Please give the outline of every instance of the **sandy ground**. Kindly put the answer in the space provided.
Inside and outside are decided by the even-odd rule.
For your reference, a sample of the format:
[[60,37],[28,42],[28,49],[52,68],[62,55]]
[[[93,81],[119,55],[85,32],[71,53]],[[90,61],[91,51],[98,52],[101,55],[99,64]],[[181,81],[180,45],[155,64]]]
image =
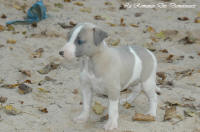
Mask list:
[[[194,9],[173,9],[169,8],[165,9],[140,9],[132,8],[119,11],[120,1],[112,1],[105,6],[105,0],[85,0],[79,1],[85,5],[79,6],[74,3],[78,1],[67,2],[51,0],[45,0],[48,12],[48,18],[38,23],[36,28],[29,25],[13,25],[16,31],[4,31],[0,32],[0,49],[0,80],[2,79],[0,86],[0,95],[9,99],[1,105],[5,106],[10,104],[18,110],[22,111],[22,113],[15,115],[6,114],[4,107],[0,111],[0,131],[5,132],[74,132],[78,131],[89,132],[98,132],[105,131],[102,129],[104,122],[99,122],[100,117],[107,114],[107,110],[101,115],[96,115],[93,111],[88,123],[84,124],[75,124],[72,120],[74,116],[78,115],[82,107],[80,104],[81,100],[80,91],[76,92],[79,87],[79,61],[68,62],[59,57],[58,51],[66,42],[66,35],[70,28],[64,29],[57,23],[65,23],[68,25],[70,21],[75,23],[86,22],[90,22],[96,24],[109,33],[109,38],[106,40],[110,43],[120,40],[119,45],[135,44],[142,45],[154,51],[159,63],[158,66],[158,72],[164,72],[166,78],[160,86],[162,94],[159,97],[157,117],[155,122],[146,122],[132,121],[132,117],[135,112],[144,113],[148,110],[148,99],[142,93],[133,104],[133,108],[127,109],[120,105],[119,108],[120,115],[119,122],[119,128],[113,131],[132,132],[200,132],[200,57],[197,53],[200,53],[200,23],[194,23],[194,19],[200,14],[199,0],[184,1],[180,0],[171,0],[177,4],[195,4],[198,6]],[[9,20],[22,19],[26,15],[22,10],[18,10],[20,6],[26,4],[27,6],[26,10],[36,1],[32,0],[7,0],[9,1],[0,0],[0,15],[6,14],[7,18],[0,18],[0,25],[4,25]],[[176,102],[183,104],[190,104],[183,107],[177,106],[177,113],[181,118],[172,119],[171,121],[163,121],[165,113],[165,101]],[[19,94],[17,87],[12,89],[1,87],[5,84],[14,84],[18,82],[22,82],[27,79],[31,80],[32,84],[26,84],[33,89],[32,92],[24,95]],[[36,72],[51,62],[54,62],[61,65],[56,69],[45,75]],[[31,54],[39,48],[45,49],[40,58],[32,58]],[[107,108],[107,99],[95,96],[94,100],[100,103]],[[53,81],[46,81],[40,86],[37,84],[46,76],[56,79]],[[163,1],[155,0],[146,1],[141,2],[144,4],[155,4]],[[22,74],[19,70],[30,70],[31,77]],[[193,111],[192,117],[185,116],[183,111]],[[38,110],[40,107],[47,108],[48,113],[44,113]],[[94,20],[95,15],[101,15],[104,20]],[[54,3],[60,3],[65,7],[59,8],[54,6]],[[176,19],[179,17],[186,17],[190,20],[183,21]],[[16,40],[16,44],[8,44],[6,40]],[[195,100],[183,101],[183,97],[188,98],[193,97]],[[120,25],[120,18],[123,18],[126,25]],[[181,41],[180,40],[187,36],[192,37],[191,41],[186,39]],[[169,53],[162,53],[162,49],[166,49]],[[37,88],[43,88],[49,92],[41,91]],[[135,13],[142,13],[141,16],[135,16]],[[90,12],[80,12],[81,9],[89,11]],[[139,25],[137,27],[129,26],[131,24]],[[172,86],[165,82],[173,82]],[[116,24],[111,27],[108,23]],[[174,57],[168,58],[170,54]],[[167,31],[164,35],[162,31]],[[158,76],[158,84],[160,79]]]

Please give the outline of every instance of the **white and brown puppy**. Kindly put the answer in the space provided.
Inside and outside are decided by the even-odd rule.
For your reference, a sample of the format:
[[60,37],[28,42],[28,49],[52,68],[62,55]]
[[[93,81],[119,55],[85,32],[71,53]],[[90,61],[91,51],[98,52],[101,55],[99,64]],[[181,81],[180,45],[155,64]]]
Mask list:
[[157,62],[155,56],[148,50],[142,47],[138,46],[126,46],[108,47],[104,40],[108,36],[106,32],[102,31],[101,29],[90,23],[82,23],[74,27],[69,33],[68,39],[66,44],[59,53],[62,56],[68,59],[72,59],[76,57],[81,57],[86,56],[83,60],[82,67],[80,75],[80,79],[82,95],[83,99],[83,110],[79,116],[75,118],[75,122],[84,122],[88,120],[89,116],[92,98],[92,92],[108,95],[109,103],[109,111],[108,109],[109,118],[107,122],[104,127],[107,130],[111,130],[118,127],[118,107],[120,96],[120,91],[128,87],[133,91],[127,99],[122,99],[120,102],[122,103],[126,101],[130,103],[135,99],[138,94],[142,91],[146,94],[149,100],[150,106],[148,113],[153,116],[156,116],[157,102],[157,96],[156,91],[160,89],[156,87],[156,76]]

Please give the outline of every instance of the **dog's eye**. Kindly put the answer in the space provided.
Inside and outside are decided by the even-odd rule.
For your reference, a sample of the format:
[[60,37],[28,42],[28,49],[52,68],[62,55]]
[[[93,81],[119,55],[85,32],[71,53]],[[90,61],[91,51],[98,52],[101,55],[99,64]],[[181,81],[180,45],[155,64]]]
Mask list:
[[82,44],[85,43],[85,41],[78,39],[77,42],[80,46]]

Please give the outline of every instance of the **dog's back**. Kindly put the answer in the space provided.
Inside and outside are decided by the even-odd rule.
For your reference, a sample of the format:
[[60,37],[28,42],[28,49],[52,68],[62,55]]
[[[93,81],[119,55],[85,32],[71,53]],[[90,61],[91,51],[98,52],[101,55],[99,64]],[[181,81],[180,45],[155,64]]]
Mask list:
[[121,78],[122,78],[121,82],[121,86],[124,87],[129,79],[131,78],[132,74],[136,74],[131,72],[136,62],[134,57],[130,50],[130,47],[134,51],[136,56],[138,56],[142,63],[142,68],[140,76],[140,80],[143,81],[147,80],[149,77],[156,73],[157,63],[157,62],[154,55],[147,49],[143,47],[136,45],[132,45],[134,46],[118,46],[114,48],[119,52],[119,54],[121,61],[122,66],[123,64],[121,71]]

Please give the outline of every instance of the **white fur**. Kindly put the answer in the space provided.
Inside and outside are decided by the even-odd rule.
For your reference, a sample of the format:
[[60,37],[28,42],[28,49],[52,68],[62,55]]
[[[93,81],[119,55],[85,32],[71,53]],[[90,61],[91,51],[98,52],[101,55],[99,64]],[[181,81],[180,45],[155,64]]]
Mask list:
[[152,74],[146,81],[142,83],[143,90],[147,96],[150,104],[150,106],[149,111],[145,114],[149,114],[153,116],[156,116],[157,104],[157,97],[156,90],[160,89],[158,87],[157,89],[156,82],[156,76],[157,62],[155,57],[152,52],[151,52],[147,49],[146,49],[148,53],[152,56],[154,64],[154,69],[152,70]]
[[[144,94],[145,93],[147,95],[150,105],[149,111],[145,114],[149,114],[153,116],[156,116],[157,102],[157,95],[155,91],[159,91],[159,89],[156,85],[155,80],[156,80],[155,75],[157,67],[157,62],[155,56],[148,50],[146,51],[152,56],[154,64],[154,70],[153,68],[152,73],[151,75],[146,81],[142,82],[133,88],[133,90],[131,94],[130,94],[128,98],[122,99],[120,100],[120,104],[122,104],[126,102],[130,103],[135,99],[142,89],[143,87]],[[134,53],[134,51],[131,52]],[[142,86],[142,88],[140,87]]]
[[73,44],[75,40],[77,37],[77,36],[83,27],[83,25],[78,26],[75,30],[74,30],[72,35],[69,41],[70,44]]
[[104,94],[106,92],[103,85],[104,85],[104,84],[101,78],[97,78],[94,74],[94,73],[89,72],[88,69],[88,62],[89,64],[88,59],[90,58],[86,57],[83,61],[83,69],[81,73],[80,74],[81,78],[83,78],[85,82],[86,82],[91,86],[92,86],[93,91],[99,94]]
[[154,64],[154,68],[152,72],[152,73],[155,72],[156,72],[157,68],[157,61],[154,54],[147,49],[146,49],[148,53],[152,56]]
[[84,68],[82,72],[80,73],[80,77],[81,89],[83,100],[83,110],[79,116],[75,118],[74,119],[75,122],[79,122],[80,123],[85,122],[87,121],[89,117],[90,109],[91,105],[92,93],[89,80],[88,64],[88,58],[85,58],[83,62],[83,66]]
[[63,48],[62,50],[64,51],[64,57],[68,59],[69,60],[73,59],[75,56],[76,46],[75,45],[70,43],[66,43],[66,44]]
[[[86,87],[82,89],[83,103],[83,110],[79,116],[75,118],[74,119],[75,123],[76,122],[82,123],[87,121],[89,117],[90,109],[91,105],[92,93],[90,87]],[[88,85],[83,85],[85,86],[86,86]],[[84,84],[80,84],[82,85]]]
[[154,76],[150,76],[152,77],[149,77],[146,81],[142,83],[143,90],[144,92],[147,96],[150,104],[148,105],[150,106],[149,111],[145,114],[149,114],[153,116],[156,116],[157,104],[157,95],[155,91],[156,85],[155,81],[155,77]]
[[105,41],[104,39],[103,41],[103,45],[107,47],[108,46],[106,42]]
[[104,128],[106,130],[112,130],[118,127],[118,116],[119,118],[118,110],[118,106],[119,100],[109,100],[109,110],[108,111],[109,115],[109,119],[105,125]]
[[123,87],[126,88],[133,82],[139,78],[140,78],[141,73],[142,69],[142,61],[141,60],[135,52],[130,46],[129,49],[131,53],[132,53],[135,59],[135,64],[133,69],[131,78],[130,79],[126,85]]
[[120,100],[120,104],[125,104],[123,103],[128,102],[130,104],[133,102],[140,93],[142,89],[141,87],[141,83],[137,84],[139,85],[134,86],[134,88],[133,88],[131,93],[130,94],[127,98],[124,98]]
[[[85,122],[89,118],[89,114],[91,105],[92,95],[92,91],[91,87],[93,87],[93,90],[102,90],[101,94],[106,92],[101,88],[103,88],[103,84],[101,80],[101,79],[95,77],[95,75],[89,72],[88,67],[88,62],[87,58],[84,64],[82,72],[80,76],[81,84],[81,88],[83,100],[83,110],[80,115],[76,118],[75,119],[76,122]],[[136,87],[135,92],[133,92],[129,99],[129,100],[133,100],[140,92],[142,87],[149,100],[150,104],[150,108],[148,113],[155,116],[156,115],[157,101],[157,96],[155,92],[155,88],[154,87],[156,86],[155,81],[155,74],[157,66],[156,58],[155,57],[151,52],[147,50],[153,58],[154,63],[155,61],[155,66],[152,72],[152,75],[144,82],[142,82]],[[118,106],[119,100],[109,100],[109,108],[108,110],[109,118],[107,122],[104,126],[105,130],[110,130],[114,129],[118,127],[118,116],[119,118],[118,110]],[[76,39],[78,34],[85,25],[88,25],[92,27],[96,27],[92,24],[88,23],[84,23],[76,28],[73,33],[69,41],[64,47],[64,56],[67,58],[71,58],[75,57],[75,52],[76,48],[74,42]],[[141,60],[137,54],[132,48],[133,47],[129,47],[129,49],[133,56],[135,60],[131,78],[125,86],[124,89],[128,86],[133,82],[140,78],[142,70],[142,62]],[[107,46],[107,45],[104,40],[102,45]]]
[[64,53],[64,57],[68,59],[69,60],[73,59],[74,57],[75,59],[75,55],[76,47],[74,43],[75,39],[76,41],[77,36],[83,27],[83,25],[81,25],[77,27],[74,31],[70,39],[65,45],[63,48]]

